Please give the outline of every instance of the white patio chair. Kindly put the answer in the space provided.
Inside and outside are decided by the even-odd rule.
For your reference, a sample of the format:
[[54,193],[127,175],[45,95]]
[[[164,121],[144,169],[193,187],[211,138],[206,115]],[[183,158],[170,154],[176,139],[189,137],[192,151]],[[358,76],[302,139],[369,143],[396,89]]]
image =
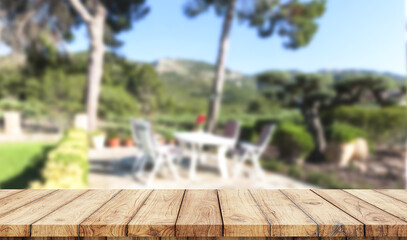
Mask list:
[[260,156],[263,154],[270,140],[275,127],[274,124],[268,124],[262,128],[262,130],[257,143],[256,144],[244,143],[240,143],[238,148],[234,152],[234,158],[235,160],[234,178],[236,178],[240,175],[244,165],[246,161],[252,161],[253,165],[256,175],[262,179],[265,177],[264,172],[261,167],[259,161]]
[[176,150],[173,146],[161,145],[157,145],[153,137],[150,123],[146,121],[141,120],[137,121],[136,119],[132,124],[134,135],[141,149],[142,154],[139,159],[139,163],[134,166],[133,170],[137,171],[136,172],[136,177],[140,173],[144,171],[144,167],[147,162],[150,161],[154,164],[153,169],[148,178],[147,184],[150,184],[158,172],[163,166],[167,165],[167,166],[175,179],[178,180],[179,178],[178,174],[176,170],[173,162],[178,156]]
[[132,166],[132,175],[136,180],[144,171],[144,167],[148,160],[143,158],[143,154],[140,143],[141,141],[137,131],[135,130],[137,124],[143,121],[142,119],[132,118],[130,121],[130,125],[133,141],[134,143],[138,148],[137,154],[135,155],[135,159]]

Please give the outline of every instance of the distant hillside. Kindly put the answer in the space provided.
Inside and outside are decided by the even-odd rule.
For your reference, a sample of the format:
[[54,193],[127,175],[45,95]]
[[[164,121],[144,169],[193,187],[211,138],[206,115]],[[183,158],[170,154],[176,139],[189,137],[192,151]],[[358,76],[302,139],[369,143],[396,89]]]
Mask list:
[[343,70],[321,70],[319,71],[320,73],[332,75],[334,79],[338,79],[345,75],[365,74],[377,74],[386,76],[394,79],[395,81],[400,82],[405,82],[406,80],[406,76],[405,76],[398,74],[387,72],[380,72],[371,70],[359,69],[345,69]]
[[[165,58],[156,61],[152,63],[156,70],[160,75],[167,76],[176,75],[180,77],[192,80],[197,79],[207,82],[212,82],[214,75],[214,65],[206,62],[194,60],[176,59]],[[238,72],[227,69],[225,75],[226,81],[238,83],[242,81],[249,80],[253,80],[252,77]]]

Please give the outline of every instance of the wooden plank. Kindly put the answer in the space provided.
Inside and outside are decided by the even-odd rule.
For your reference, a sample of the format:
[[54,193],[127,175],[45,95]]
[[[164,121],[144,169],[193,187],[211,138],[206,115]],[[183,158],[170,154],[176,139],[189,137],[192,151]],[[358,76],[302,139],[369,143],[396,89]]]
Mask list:
[[22,191],[23,191],[22,189],[18,189],[17,191],[17,189],[9,190],[1,190],[0,188],[0,200],[9,196],[13,195]]
[[9,237],[30,237],[30,225],[39,219],[45,216],[55,210],[71,201],[77,197],[85,193],[87,190],[65,190],[63,191],[58,191],[53,194],[48,195],[41,198],[31,204],[17,209],[7,214],[0,217],[0,236],[2,237],[6,236]]
[[78,225],[82,222],[94,212],[118,193],[120,190],[89,190],[89,191],[62,207],[31,225],[31,236],[41,236],[45,237],[49,236],[56,237],[73,237],[78,236]]
[[270,225],[267,219],[253,198],[248,190],[219,190],[218,192],[221,209],[224,225],[224,236],[239,237],[261,237],[270,236]]
[[407,190],[401,189],[383,189],[379,190],[375,190],[381,193],[399,200],[404,202],[407,203]]
[[127,224],[136,213],[153,190],[123,190],[114,198],[106,204],[82,223],[80,225],[80,236],[85,236],[87,237],[96,236],[123,237],[127,235]]
[[0,216],[4,215],[5,214],[18,208],[31,203],[42,197],[43,197],[49,194],[51,194],[56,191],[54,190],[25,190],[12,195],[7,197],[0,200]]
[[348,193],[341,190],[311,190],[320,196],[355,218],[365,224],[365,237],[390,237],[407,236],[407,222],[405,222],[360,199]]
[[350,193],[355,196],[387,212],[395,216],[396,216],[405,221],[407,221],[407,204],[388,196],[372,190],[345,190],[345,191]]
[[175,225],[185,190],[154,190],[145,203],[136,214],[134,218],[128,223],[128,236],[153,237],[158,237],[175,236]]
[[297,205],[307,213],[319,226],[319,237],[342,237],[346,236],[350,237],[355,236],[364,236],[364,229],[363,224],[339,209],[309,190],[280,190]]
[[211,237],[222,236],[222,221],[218,199],[216,190],[186,190],[176,225],[176,237]]
[[278,190],[250,190],[251,193],[263,212],[264,212],[270,223],[271,227],[271,237],[304,237],[317,236],[317,224],[293,203]]

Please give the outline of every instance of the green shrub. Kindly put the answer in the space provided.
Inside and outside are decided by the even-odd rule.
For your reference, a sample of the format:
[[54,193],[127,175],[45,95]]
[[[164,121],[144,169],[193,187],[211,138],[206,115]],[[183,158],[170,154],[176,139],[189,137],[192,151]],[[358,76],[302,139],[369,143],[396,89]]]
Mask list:
[[123,88],[119,87],[103,86],[101,91],[99,107],[99,115],[105,118],[116,115],[123,116],[133,116],[139,113],[139,107],[136,99]]
[[344,143],[350,142],[360,137],[364,138],[367,136],[366,135],[365,131],[357,127],[353,126],[349,124],[336,122],[328,129],[328,139],[331,141],[337,142]]
[[49,153],[42,173],[43,181],[36,181],[31,183],[31,188],[40,189],[71,189],[86,188],[88,183],[88,138],[85,131],[76,129],[70,129],[65,135],[56,147]]
[[290,161],[295,161],[299,158],[303,158],[307,156],[314,148],[314,143],[312,137],[308,132],[304,126],[288,122],[279,124],[273,138],[273,144],[277,147],[282,158],[286,159]]
[[322,120],[326,126],[330,125],[336,122],[346,123],[362,129],[366,132],[366,136],[370,141],[374,141],[375,143],[400,144],[405,137],[405,131],[407,124],[407,109],[401,106],[385,107],[381,108],[377,107],[347,106],[342,106],[326,112],[322,115]]

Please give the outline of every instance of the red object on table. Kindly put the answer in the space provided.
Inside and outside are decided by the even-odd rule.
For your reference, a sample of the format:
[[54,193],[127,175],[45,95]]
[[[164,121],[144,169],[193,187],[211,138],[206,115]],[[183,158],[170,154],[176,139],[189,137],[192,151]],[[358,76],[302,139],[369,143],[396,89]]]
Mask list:
[[196,123],[200,125],[201,124],[205,123],[206,121],[206,116],[202,114],[200,115],[198,115],[196,119]]

